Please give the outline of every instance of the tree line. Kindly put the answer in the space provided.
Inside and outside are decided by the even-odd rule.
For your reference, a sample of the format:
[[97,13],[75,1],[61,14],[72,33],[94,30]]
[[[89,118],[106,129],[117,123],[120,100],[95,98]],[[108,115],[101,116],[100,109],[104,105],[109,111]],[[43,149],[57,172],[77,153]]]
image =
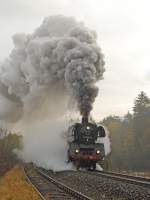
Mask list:
[[18,160],[17,153],[16,155],[16,150],[18,150],[22,149],[22,136],[19,135],[15,133],[13,133],[4,128],[0,128],[0,165],[3,166],[1,165],[13,166]]
[[136,171],[149,170],[150,168],[150,99],[147,95],[147,94],[142,91],[137,97],[134,102],[133,110],[132,114],[128,112],[124,117],[114,116],[108,116],[107,118],[103,119],[102,123],[108,128],[110,134],[110,138],[112,145],[112,151],[108,157],[106,159],[105,165],[111,170],[138,170]]

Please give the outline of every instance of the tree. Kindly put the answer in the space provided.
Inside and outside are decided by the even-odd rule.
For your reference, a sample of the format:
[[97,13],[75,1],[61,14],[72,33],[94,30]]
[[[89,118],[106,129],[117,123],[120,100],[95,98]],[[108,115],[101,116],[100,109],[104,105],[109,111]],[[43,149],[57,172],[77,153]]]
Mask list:
[[147,112],[150,108],[150,98],[148,98],[148,96],[142,91],[135,100],[133,109],[134,113],[134,117],[135,117],[142,114],[143,113]]
[[120,169],[125,170],[129,169],[140,170],[149,170],[150,166],[150,161],[149,157],[150,153],[150,98],[144,92],[140,92],[140,93],[137,97],[134,102],[133,110],[133,114],[129,113],[129,112],[123,117],[122,118],[117,116],[110,116],[106,118],[102,121],[109,131],[110,133],[110,137],[112,145],[112,153],[111,153],[109,158],[108,159],[110,160],[109,164],[110,164],[109,168],[113,169],[114,170]]
[[9,162],[10,164],[16,162],[17,158],[17,156],[15,152],[15,150],[20,150],[22,147],[22,136],[19,135],[15,133],[12,133],[6,129],[0,128],[0,162],[7,162],[7,163]]
[[142,91],[135,100],[133,110],[133,123],[134,139],[135,153],[134,162],[137,169],[140,169],[144,167],[144,164],[146,168],[150,167],[150,166],[148,163],[150,150],[149,146],[150,136],[150,100],[148,96]]
[[106,118],[102,121],[102,122],[107,128],[110,134],[110,138],[112,145],[112,150],[111,154],[107,160],[107,162],[109,158],[109,163],[111,163],[111,169],[118,169],[118,170],[122,168],[123,163],[122,154],[122,141],[123,131],[122,120],[117,116],[110,116]]

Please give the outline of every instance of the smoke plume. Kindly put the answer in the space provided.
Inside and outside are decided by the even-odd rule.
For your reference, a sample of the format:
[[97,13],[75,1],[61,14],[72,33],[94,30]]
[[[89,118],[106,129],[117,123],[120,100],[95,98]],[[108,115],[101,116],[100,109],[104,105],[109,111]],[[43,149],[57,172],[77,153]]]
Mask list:
[[69,99],[73,99],[76,103],[81,115],[89,115],[94,101],[98,93],[98,89],[95,85],[96,82],[102,78],[104,70],[104,63],[102,51],[97,44],[95,32],[90,30],[81,23],[75,21],[75,19],[62,16],[52,16],[44,19],[43,23],[31,34],[17,34],[13,36],[14,48],[9,56],[0,66],[0,119],[16,122],[26,116],[27,118],[31,117],[34,118],[57,114],[57,112],[64,113],[67,107],[67,103]]
[[[67,143],[66,139],[62,137],[62,132],[67,129],[68,124],[62,117],[67,111],[75,105],[82,116],[88,116],[92,108],[93,103],[98,93],[98,89],[94,84],[99,80],[103,78],[104,68],[104,64],[103,55],[100,48],[97,43],[96,33],[88,28],[82,23],[78,22],[73,18],[61,16],[52,16],[44,19],[43,23],[31,34],[17,34],[13,36],[14,47],[9,57],[2,63],[0,63],[0,120],[11,122],[14,124],[13,130],[19,130],[24,137],[23,143],[24,147],[23,151],[18,153],[20,157],[27,161],[32,161],[38,165],[56,170],[72,168],[64,162],[67,158]],[[58,123],[58,115],[61,119]]]

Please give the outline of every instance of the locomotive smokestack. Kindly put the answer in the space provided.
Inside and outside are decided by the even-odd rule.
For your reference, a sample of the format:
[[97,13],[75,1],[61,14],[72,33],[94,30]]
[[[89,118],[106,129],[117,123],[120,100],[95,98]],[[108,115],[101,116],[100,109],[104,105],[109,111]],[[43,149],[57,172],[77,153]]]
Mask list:
[[88,122],[88,116],[83,116],[82,119],[82,124],[87,124]]

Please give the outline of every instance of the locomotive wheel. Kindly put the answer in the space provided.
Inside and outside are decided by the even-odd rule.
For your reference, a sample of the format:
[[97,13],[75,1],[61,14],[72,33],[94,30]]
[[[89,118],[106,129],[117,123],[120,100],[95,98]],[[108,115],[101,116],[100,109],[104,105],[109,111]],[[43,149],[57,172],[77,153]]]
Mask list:
[[95,171],[96,169],[96,162],[95,162],[91,163],[91,164],[88,169],[89,170]]
[[78,166],[77,164],[76,169],[79,170],[80,168],[79,164]]
[[79,170],[80,168],[80,163],[81,162],[77,161],[75,163],[76,170]]
[[92,166],[93,171],[97,170],[96,169],[96,162],[94,162]]

